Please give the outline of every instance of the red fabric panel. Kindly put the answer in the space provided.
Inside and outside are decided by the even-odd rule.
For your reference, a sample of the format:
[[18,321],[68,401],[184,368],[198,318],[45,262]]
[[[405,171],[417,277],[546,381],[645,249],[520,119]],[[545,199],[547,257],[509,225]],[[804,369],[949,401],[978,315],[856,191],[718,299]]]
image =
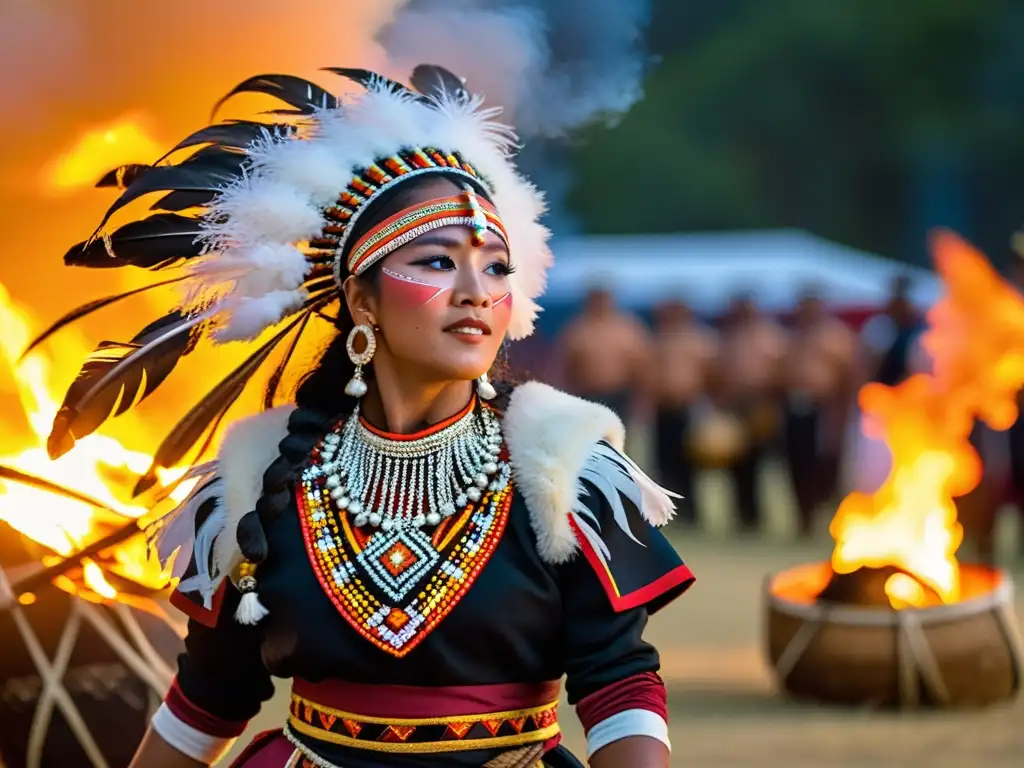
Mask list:
[[666,688],[660,676],[652,671],[628,677],[605,687],[580,700],[576,707],[578,716],[586,732],[601,722],[621,712],[634,709],[646,710],[659,715],[667,722],[668,718]]
[[257,734],[247,747],[231,764],[230,768],[282,768],[294,754],[295,748],[283,734],[282,729],[275,729]]
[[371,717],[404,719],[432,718],[482,714],[532,708],[550,703],[559,697],[560,681],[552,681],[536,684],[517,683],[471,686],[432,687],[358,684],[337,680],[327,680],[315,683],[296,678],[291,687],[295,694],[326,707]]
[[217,624],[228,581],[226,577],[221,583],[214,595],[211,608],[207,609],[193,601],[177,590],[171,593],[169,601],[173,606],[190,618],[207,627],[215,628]]

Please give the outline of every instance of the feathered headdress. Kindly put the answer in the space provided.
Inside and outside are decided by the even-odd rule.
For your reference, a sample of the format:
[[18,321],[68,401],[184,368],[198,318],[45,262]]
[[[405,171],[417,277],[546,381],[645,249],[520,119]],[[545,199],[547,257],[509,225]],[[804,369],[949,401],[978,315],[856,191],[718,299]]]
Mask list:
[[[230,406],[277,346],[290,339],[283,357],[269,378],[274,392],[310,318],[341,297],[336,263],[342,258],[353,223],[379,194],[410,177],[437,172],[459,175],[486,190],[503,222],[516,271],[509,278],[514,299],[509,335],[514,340],[531,334],[551,256],[547,244],[548,231],[538,222],[543,210],[542,196],[514,167],[515,134],[496,119],[499,109],[482,107],[482,98],[470,95],[456,76],[438,67],[424,64],[413,71],[411,89],[365,70],[333,68],[328,70],[361,84],[363,93],[344,100],[303,79],[286,75],[262,75],[245,80],[219,102],[241,93],[267,94],[289,106],[269,113],[267,121],[235,120],[220,122],[192,133],[153,165],[128,164],[105,175],[97,186],[123,189],[91,238],[72,247],[65,256],[66,265],[99,268],[132,266],[150,270],[179,269],[182,274],[133,291],[93,301],[66,314],[34,341],[29,350],[69,323],[127,297],[174,282],[185,283],[187,299],[180,308],[146,326],[127,343],[103,342],[86,361],[65,397],[47,444],[54,459],[102,424],[152,393],[203,337],[219,342],[255,339],[272,326],[280,328],[186,414],[157,449],[153,468],[175,466],[202,437],[210,437]],[[150,192],[161,194],[147,216],[107,233],[103,230],[113,213]],[[155,483],[152,469],[136,488],[139,493]]]

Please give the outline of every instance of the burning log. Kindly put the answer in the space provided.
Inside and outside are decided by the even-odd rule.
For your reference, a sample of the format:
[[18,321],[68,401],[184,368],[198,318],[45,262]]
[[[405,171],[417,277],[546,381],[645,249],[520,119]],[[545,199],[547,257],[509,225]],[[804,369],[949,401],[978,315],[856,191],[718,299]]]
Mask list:
[[827,585],[816,597],[817,602],[844,605],[880,608],[888,608],[891,604],[891,598],[887,590],[894,576],[906,584],[919,595],[920,607],[941,605],[942,601],[937,592],[916,578],[905,569],[890,565],[881,567],[861,567],[849,573],[837,573],[833,570]]

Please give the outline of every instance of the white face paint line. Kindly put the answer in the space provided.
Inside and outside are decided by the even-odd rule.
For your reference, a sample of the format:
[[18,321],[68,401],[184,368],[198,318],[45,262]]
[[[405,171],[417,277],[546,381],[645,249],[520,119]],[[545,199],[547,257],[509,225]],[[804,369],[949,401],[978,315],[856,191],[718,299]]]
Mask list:
[[436,291],[425,303],[430,303],[449,288],[440,287],[431,283],[417,279],[413,277],[392,271],[385,267],[381,267],[382,272],[393,279],[404,281],[413,284],[436,289]]

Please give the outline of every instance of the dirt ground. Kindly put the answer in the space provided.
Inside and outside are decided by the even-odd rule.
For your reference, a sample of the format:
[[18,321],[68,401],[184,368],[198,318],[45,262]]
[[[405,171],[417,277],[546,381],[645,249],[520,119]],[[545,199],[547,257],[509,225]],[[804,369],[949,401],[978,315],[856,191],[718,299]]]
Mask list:
[[[739,540],[724,534],[729,522],[714,511],[730,508],[717,479],[707,478],[698,491],[705,533],[673,536],[678,548],[697,575],[697,583],[683,598],[652,619],[646,637],[660,648],[670,699],[673,765],[682,768],[732,768],[742,766],[769,768],[1021,768],[1024,764],[1024,700],[978,712],[953,712],[906,715],[832,709],[794,704],[778,694],[762,654],[762,584],[766,575],[795,563],[826,558],[831,548],[826,535],[814,544],[788,544],[787,493],[768,477],[765,490],[774,503],[769,504],[768,534],[761,540]],[[287,685],[251,727],[253,731],[276,726],[284,721]],[[584,754],[582,733],[570,708],[564,707],[562,721],[566,744],[579,754]],[[1017,559],[1017,584],[1024,583],[1024,561]],[[1017,598],[1018,617],[1024,616],[1024,600]]]

